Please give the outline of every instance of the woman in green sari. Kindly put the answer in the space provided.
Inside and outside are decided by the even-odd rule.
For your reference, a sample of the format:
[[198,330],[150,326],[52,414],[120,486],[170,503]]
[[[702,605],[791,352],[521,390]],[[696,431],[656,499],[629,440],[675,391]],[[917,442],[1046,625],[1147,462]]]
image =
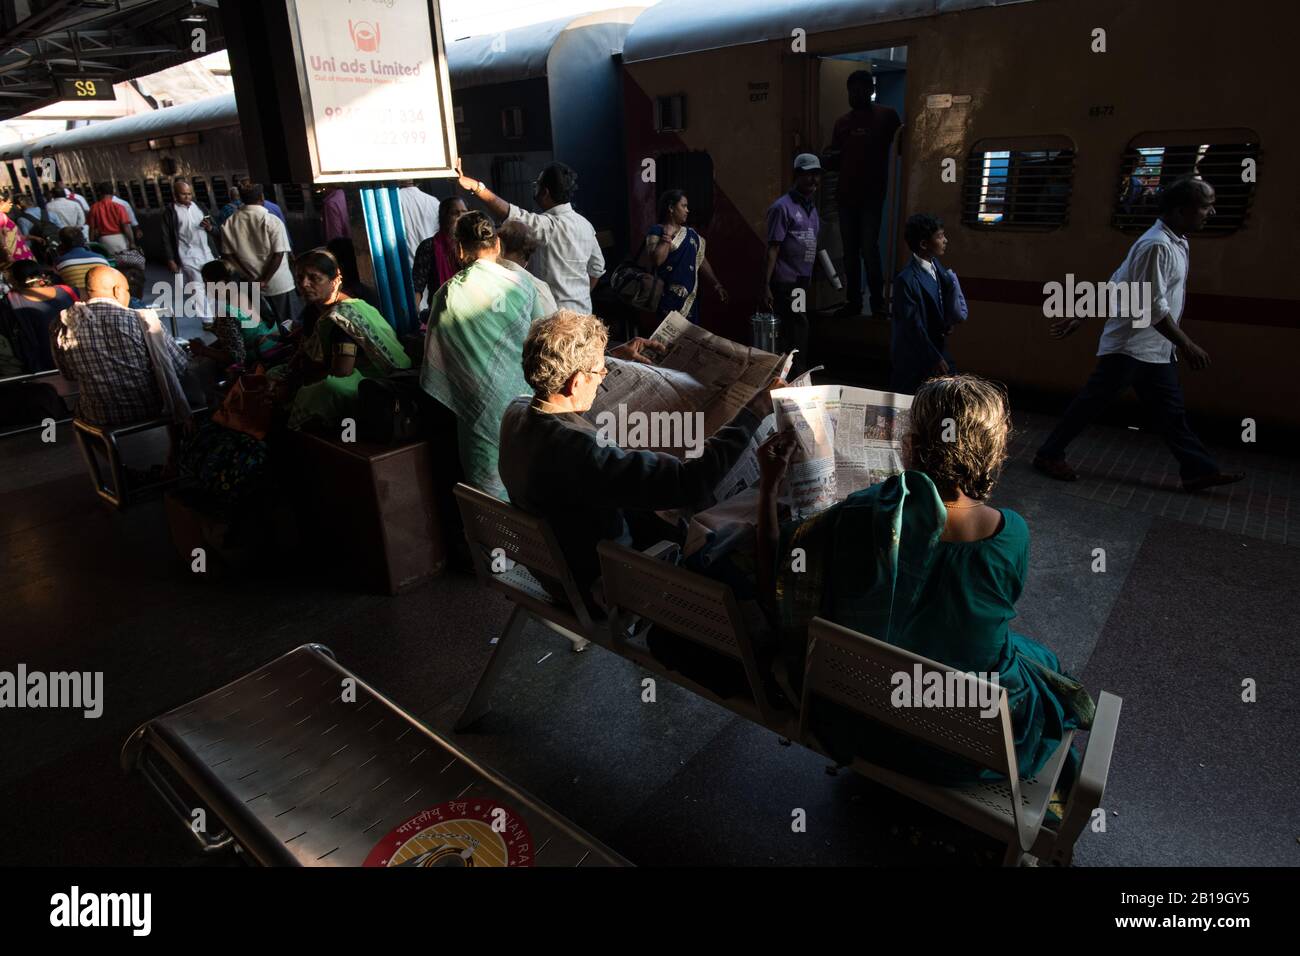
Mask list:
[[305,340],[295,361],[308,384],[301,385],[294,396],[288,421],[289,428],[337,428],[344,418],[356,416],[358,386],[363,379],[385,377],[395,371],[409,368],[412,364],[390,324],[369,304],[342,291],[343,277],[336,259],[327,251],[315,250],[298,258],[296,265],[300,293],[306,301],[323,309],[311,336]]
[[[793,680],[801,680],[809,620],[819,616],[968,673],[994,674],[1007,694],[1020,776],[1029,776],[1040,770],[1070,729],[1090,726],[1093,703],[1080,684],[1063,673],[1056,654],[1010,628],[1028,569],[1029,533],[1018,513],[986,505],[1005,458],[1011,422],[1005,393],[996,385],[968,374],[930,380],[916,392],[902,453],[909,470],[856,493],[815,517],[777,528],[776,491],[793,445],[788,435],[774,436],[761,450],[759,549],[762,588],[773,602],[778,615],[783,653]],[[827,703],[820,720],[835,728],[827,742],[838,758],[855,755],[939,783],[964,784],[988,776],[973,764],[937,749],[927,748]],[[803,548],[807,569],[793,571],[793,562],[777,558]],[[1075,770],[1073,754],[1061,781],[1067,788]]]
[[498,264],[501,246],[491,219],[481,212],[469,212],[456,221],[455,234],[461,263],[466,265],[432,295],[421,378],[421,388],[456,415],[461,465],[468,483],[503,500],[509,500],[498,473],[499,432],[505,407],[515,397],[533,393],[522,373],[523,343],[534,320],[545,317],[534,283]]

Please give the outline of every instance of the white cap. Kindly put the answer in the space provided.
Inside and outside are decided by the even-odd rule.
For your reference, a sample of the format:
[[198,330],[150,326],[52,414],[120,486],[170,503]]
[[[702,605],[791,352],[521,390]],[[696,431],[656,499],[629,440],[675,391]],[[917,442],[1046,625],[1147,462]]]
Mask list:
[[796,172],[807,171],[821,171],[822,169],[819,159],[815,154],[807,153],[802,153],[797,156],[794,161],[794,169]]

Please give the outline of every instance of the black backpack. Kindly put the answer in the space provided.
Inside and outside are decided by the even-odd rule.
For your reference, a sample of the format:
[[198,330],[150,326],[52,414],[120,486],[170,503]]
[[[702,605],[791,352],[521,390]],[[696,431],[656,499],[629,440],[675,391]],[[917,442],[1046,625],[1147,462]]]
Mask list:
[[51,243],[58,238],[60,227],[48,220],[48,214],[46,210],[42,210],[42,214],[39,219],[31,213],[30,209],[24,209],[19,218],[27,218],[32,224],[29,235]]
[[387,445],[415,441],[423,437],[425,421],[424,406],[430,401],[420,387],[418,368],[391,373],[387,378],[364,378],[358,386],[358,438],[363,442]]

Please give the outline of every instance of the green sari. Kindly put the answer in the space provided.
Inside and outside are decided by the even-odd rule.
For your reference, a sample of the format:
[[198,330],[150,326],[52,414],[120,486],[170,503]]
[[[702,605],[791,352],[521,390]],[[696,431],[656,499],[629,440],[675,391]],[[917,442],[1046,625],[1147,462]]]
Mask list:
[[[1079,683],[1063,673],[1055,653],[1009,628],[1027,571],[1029,537],[1026,523],[1016,512],[1002,508],[1003,524],[993,537],[970,543],[941,541],[947,512],[929,476],[909,470],[855,494],[815,517],[783,527],[781,555],[802,547],[807,557],[807,570],[795,572],[783,561],[777,583],[782,649],[791,673],[801,680],[809,620],[819,616],[965,672],[995,673],[1007,694],[1020,776],[1032,776],[1046,763],[1068,730],[1089,727],[1094,713],[1092,700]],[[954,785],[994,777],[966,760],[889,732],[827,702],[819,723],[836,728],[827,743],[840,759],[855,755],[936,782]],[[1064,776],[1067,785],[1075,770],[1073,754]]]
[[493,261],[480,259],[445,282],[432,297],[420,386],[457,416],[460,459],[468,483],[504,501],[509,499],[498,473],[499,434],[504,410],[511,399],[531,393],[522,371],[522,346],[533,321],[545,315],[534,283]]
[[327,375],[322,381],[301,387],[294,397],[288,424],[293,430],[307,427],[335,428],[347,417],[356,417],[358,384],[365,378],[383,378],[395,371],[409,368],[412,364],[391,326],[376,309],[360,299],[346,299],[335,304],[318,319],[313,335],[301,346],[307,357],[329,368],[336,345],[346,340],[358,344],[356,364],[350,376]]

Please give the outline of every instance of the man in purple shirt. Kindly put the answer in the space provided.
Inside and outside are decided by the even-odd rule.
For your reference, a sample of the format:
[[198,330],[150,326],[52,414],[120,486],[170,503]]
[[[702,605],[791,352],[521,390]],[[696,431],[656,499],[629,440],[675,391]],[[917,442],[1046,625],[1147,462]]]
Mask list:
[[809,331],[807,298],[816,259],[820,221],[816,206],[816,194],[823,169],[816,155],[805,153],[796,157],[794,164],[794,184],[790,191],[778,198],[767,210],[767,254],[759,300],[762,310],[775,313],[781,318],[780,339],[782,350],[797,349],[792,376],[810,367],[808,352]]
[[343,189],[337,186],[331,186],[326,189],[322,202],[323,228],[326,243],[337,238],[351,240],[351,230],[348,219],[347,199]]

